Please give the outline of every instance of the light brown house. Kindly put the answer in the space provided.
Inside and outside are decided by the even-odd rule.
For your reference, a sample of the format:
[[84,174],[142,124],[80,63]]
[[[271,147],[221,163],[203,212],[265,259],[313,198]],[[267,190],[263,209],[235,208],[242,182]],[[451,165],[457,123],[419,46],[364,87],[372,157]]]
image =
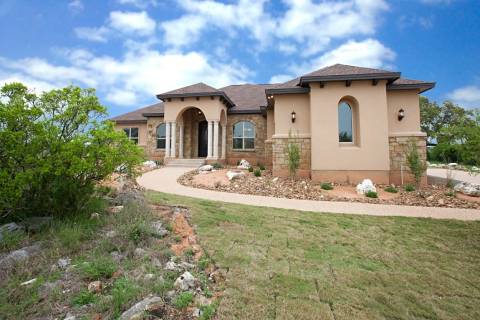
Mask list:
[[400,78],[400,72],[395,72],[337,64],[313,72],[281,84],[251,84],[233,85],[218,89],[200,83],[157,95],[162,102],[112,118],[118,128],[123,130],[145,150],[147,157],[154,160],[164,160],[166,164],[217,162],[236,163],[241,159],[246,159],[254,165],[263,164],[272,168],[274,175],[284,176],[288,174],[286,146],[291,139],[299,143],[301,151],[300,175],[319,181],[356,182],[368,177],[377,183],[400,183],[402,173],[405,169],[405,149],[409,140],[414,138],[423,157],[426,152],[426,136],[420,130],[419,94],[434,87],[435,83]]

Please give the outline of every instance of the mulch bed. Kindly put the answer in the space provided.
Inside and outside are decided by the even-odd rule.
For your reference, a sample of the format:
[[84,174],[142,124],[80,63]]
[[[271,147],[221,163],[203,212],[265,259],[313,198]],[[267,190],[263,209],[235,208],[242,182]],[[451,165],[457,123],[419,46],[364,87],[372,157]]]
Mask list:
[[[227,184],[215,183],[210,185],[195,183],[193,178],[200,173],[195,170],[182,175],[177,181],[181,184],[187,186],[204,189],[211,190],[234,193],[267,196],[282,198],[310,200],[337,201],[383,204],[417,206],[480,209],[480,202],[476,201],[473,197],[463,196],[461,199],[456,196],[451,189],[444,186],[434,185],[430,185],[423,188],[419,191],[407,192],[400,187],[396,188],[400,191],[392,197],[392,195],[386,196],[384,189],[387,185],[377,185],[377,190],[380,197],[376,199],[363,196],[352,196],[353,192],[348,192],[343,196],[337,192],[322,190],[319,182],[314,182],[309,179],[296,178],[298,179],[274,177],[270,170],[264,170],[261,177],[256,177],[251,173],[245,170],[245,176],[241,178],[233,180]],[[333,184],[334,188],[343,189],[350,187],[354,190],[356,186],[341,184]],[[205,175],[209,175],[212,173],[206,173]]]

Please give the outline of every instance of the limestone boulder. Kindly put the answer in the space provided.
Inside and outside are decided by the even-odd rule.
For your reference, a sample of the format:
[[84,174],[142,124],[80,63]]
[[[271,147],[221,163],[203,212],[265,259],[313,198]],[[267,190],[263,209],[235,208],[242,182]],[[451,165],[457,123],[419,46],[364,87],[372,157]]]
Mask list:
[[239,178],[243,177],[245,175],[244,172],[230,171],[229,170],[226,174],[227,177],[229,181]]
[[470,196],[476,197],[480,197],[480,184],[470,183],[466,182],[462,182],[455,185],[454,190],[463,194]]
[[367,192],[377,192],[376,188],[373,183],[370,179],[364,179],[361,183],[356,186],[356,190],[357,194],[365,195]]
[[239,169],[246,170],[250,168],[251,167],[250,163],[246,160],[242,159],[239,163],[240,164],[236,167]]

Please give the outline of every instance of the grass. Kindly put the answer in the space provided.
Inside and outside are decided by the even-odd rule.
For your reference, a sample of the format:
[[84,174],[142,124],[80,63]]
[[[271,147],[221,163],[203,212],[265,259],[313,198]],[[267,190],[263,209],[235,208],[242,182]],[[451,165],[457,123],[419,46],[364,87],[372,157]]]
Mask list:
[[85,279],[93,280],[97,280],[105,278],[110,278],[117,269],[116,263],[112,259],[110,256],[101,256],[93,258],[89,261],[85,261],[79,264],[78,268],[80,272]]
[[321,189],[326,190],[333,190],[333,188],[332,184],[328,182],[323,182],[325,183],[321,183]]
[[90,292],[87,290],[83,289],[73,297],[72,301],[73,305],[77,306],[81,306],[89,304],[96,302],[97,298],[94,293]]
[[227,271],[228,285],[219,304],[216,317],[220,319],[398,319],[480,319],[480,279],[480,222],[471,222],[395,217],[356,216],[336,214],[324,214],[229,204],[150,192],[149,197],[155,202],[182,205],[191,208],[192,223],[196,225],[200,242],[216,265]]
[[192,293],[187,291],[188,292],[183,292],[178,295],[175,299],[174,304],[177,308],[181,309],[185,308],[190,305],[193,301],[193,295]]

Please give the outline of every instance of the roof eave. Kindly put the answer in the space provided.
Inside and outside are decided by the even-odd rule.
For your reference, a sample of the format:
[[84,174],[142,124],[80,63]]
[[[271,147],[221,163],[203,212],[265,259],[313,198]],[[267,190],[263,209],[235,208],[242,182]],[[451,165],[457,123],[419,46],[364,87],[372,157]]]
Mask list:
[[232,107],[235,106],[235,105],[231,99],[223,92],[197,92],[195,93],[173,94],[157,94],[156,97],[161,100],[164,101],[166,100],[164,99],[175,98],[198,97],[217,96],[221,97],[222,98],[228,103],[228,107]]
[[300,78],[299,85],[302,86],[309,83],[314,82],[342,81],[353,80],[388,80],[390,83],[400,78],[401,74],[400,72],[390,72],[388,73],[364,74],[337,75],[331,76],[305,76]]
[[290,94],[295,93],[308,93],[310,92],[310,88],[306,87],[296,87],[294,88],[277,88],[265,89],[265,93],[268,95]]
[[109,119],[109,121],[115,122],[117,124],[128,124],[143,123],[147,123],[147,119],[137,120],[121,120]]
[[387,85],[387,90],[406,90],[419,89],[419,93],[422,93],[429,90],[434,88],[436,84],[435,82],[424,82],[426,83],[410,84],[393,84]]
[[164,115],[164,113],[156,112],[152,112],[154,113],[142,113],[142,116],[147,117],[163,117]]

